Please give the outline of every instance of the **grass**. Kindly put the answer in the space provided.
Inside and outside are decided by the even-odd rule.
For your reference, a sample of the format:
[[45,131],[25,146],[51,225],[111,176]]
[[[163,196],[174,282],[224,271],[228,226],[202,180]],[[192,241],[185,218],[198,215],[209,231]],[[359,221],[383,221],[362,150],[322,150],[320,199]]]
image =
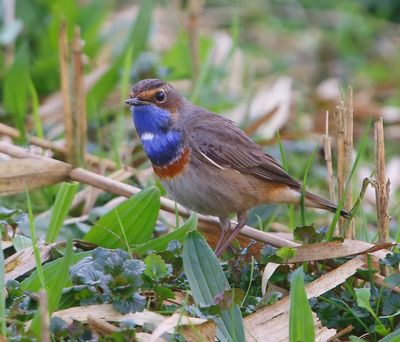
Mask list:
[[[364,336],[372,341],[386,340],[394,334],[399,294],[376,283],[375,273],[388,280],[381,267],[398,274],[399,249],[393,248],[382,261],[369,254],[366,265],[339,275],[341,282],[332,289],[324,280],[326,275],[357,259],[350,256],[328,258],[340,249],[326,243],[320,251],[327,254],[327,261],[316,260],[310,251],[315,243],[335,242],[334,230],[339,220],[339,209],[333,217],[304,207],[304,192],[311,187],[322,196],[327,188],[323,159],[319,155],[319,137],[325,126],[319,122],[320,113],[334,109],[335,101],[322,96],[325,80],[339,79],[340,84],[352,83],[355,95],[362,94],[366,105],[361,106],[356,95],[354,103],[356,157],[345,185],[358,189],[362,181],[358,174],[365,167],[374,176],[374,147],[370,135],[369,108],[400,105],[395,96],[399,56],[395,49],[382,52],[376,41],[390,42],[397,48],[392,32],[400,20],[393,9],[387,14],[363,5],[341,0],[331,4],[305,0],[292,4],[250,1],[244,4],[219,1],[201,3],[200,18],[187,14],[196,9],[143,0],[133,4],[100,0],[83,2],[43,0],[39,3],[22,1],[16,3],[16,17],[22,20],[25,29],[4,46],[0,63],[2,121],[19,129],[22,139],[13,143],[26,148],[24,137],[33,135],[61,145],[64,137],[60,103],[56,99],[59,91],[58,40],[60,23],[65,20],[70,38],[76,25],[81,28],[84,44],[84,73],[87,84],[88,152],[101,156],[104,162],[85,166],[98,177],[90,190],[86,183],[65,183],[69,177],[60,178],[60,185],[2,197],[0,202],[1,254],[0,288],[7,288],[0,295],[1,336],[27,338],[25,322],[33,319],[32,329],[38,334],[40,329],[36,294],[41,288],[47,291],[49,313],[94,304],[111,306],[122,314],[146,309],[166,316],[178,312],[182,323],[185,316],[200,316],[216,322],[218,340],[242,340],[247,336],[296,341],[317,339],[311,310],[316,314],[322,325],[339,331],[351,325],[354,329],[340,339],[347,340]],[[213,223],[193,214],[188,220],[179,208],[163,198],[165,191],[150,171],[150,164],[144,158],[125,103],[130,86],[139,79],[156,77],[171,81],[178,90],[196,104],[231,118],[245,129],[261,118],[267,118],[252,135],[269,153],[279,154],[284,169],[304,184],[301,206],[267,208],[268,215],[258,212],[249,220],[268,233],[258,233],[268,245],[243,243],[240,250],[237,244],[218,261],[208,246],[213,246],[218,238],[212,231]],[[288,97],[289,118],[279,122],[279,107],[271,113],[262,112],[272,95],[266,92],[257,100],[254,93],[273,84],[282,74],[292,78],[293,85]],[[367,193],[352,212],[358,240],[376,241],[377,216]],[[22,266],[10,261],[15,254],[10,242],[19,253],[32,245],[36,269],[21,275],[14,281],[4,283],[9,271]],[[91,325],[77,322],[72,325],[53,321],[50,333],[53,340],[94,335]],[[390,211],[395,228],[391,233],[392,241],[400,241],[399,193],[394,185]],[[127,323],[112,322],[109,340],[131,340]],[[284,336],[276,336],[280,329],[264,330],[279,319],[273,312],[277,306],[290,321]],[[386,162],[396,159],[398,136],[386,136]],[[121,203],[117,196],[128,196],[130,188],[119,182],[117,187],[109,178],[115,178],[144,190]],[[53,244],[50,260],[43,265],[40,255],[43,241]],[[320,282],[323,293],[308,301],[309,283]],[[294,248],[292,231],[307,224],[313,224],[297,236],[304,247]],[[198,338],[208,332],[204,325],[191,322],[189,327]],[[275,127],[277,140],[264,140],[264,128]],[[105,160],[114,160],[118,169],[115,173],[105,168]],[[262,277],[268,277],[269,289],[264,297],[261,292]],[[150,320],[132,330],[141,331],[155,323]],[[61,160],[62,154],[35,149]],[[2,189],[1,172],[8,159],[0,162],[0,193]],[[265,324],[251,325],[264,317],[271,317]],[[177,339],[190,339],[182,328]],[[200,62],[198,76],[194,72],[194,59]],[[189,48],[197,35],[198,51]],[[306,267],[291,261],[302,256]],[[282,264],[269,274],[273,262]],[[290,306],[283,305],[289,290]],[[391,64],[391,73],[381,66]],[[331,138],[337,133],[329,125]],[[18,238],[9,239],[15,229]],[[333,85],[328,94],[338,91]],[[339,202],[340,209],[344,203],[344,195]],[[200,5],[196,0],[187,6]],[[198,227],[206,239],[195,231]],[[133,169],[133,176],[125,176]]]

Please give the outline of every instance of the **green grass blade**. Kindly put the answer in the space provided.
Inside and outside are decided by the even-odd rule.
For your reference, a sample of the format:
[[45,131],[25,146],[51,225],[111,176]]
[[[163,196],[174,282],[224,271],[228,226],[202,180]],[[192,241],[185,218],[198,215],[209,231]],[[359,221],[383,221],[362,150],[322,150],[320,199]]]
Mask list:
[[[183,264],[185,273],[188,279],[193,298],[198,305],[209,305],[214,304],[214,297],[231,288],[230,287],[221,266],[218,261],[214,253],[198,231],[191,231],[186,237],[184,241],[183,252]],[[221,315],[213,320],[217,323],[217,337],[220,341],[239,342],[245,341],[243,322],[240,310],[238,305],[234,305],[231,309],[222,310]]]
[[326,234],[326,240],[331,241],[333,237],[335,228],[338,222],[340,216],[340,212],[343,207],[349,185],[356,170],[358,166],[360,160],[364,153],[368,139],[369,134],[371,126],[372,120],[370,120],[367,129],[364,133],[361,139],[358,149],[356,159],[353,165],[348,178],[346,184],[342,197],[339,202],[338,207],[335,213],[334,217],[328,230]]
[[31,98],[32,108],[32,113],[35,130],[35,135],[40,138],[44,138],[42,123],[39,114],[39,99],[37,94],[36,89],[31,79],[29,79],[29,93]]
[[36,268],[42,289],[46,289],[46,284],[42,266],[40,253],[37,242],[36,237],[36,232],[34,220],[30,198],[28,190],[26,189],[28,211],[29,227],[31,236],[34,255],[36,266]]
[[[281,162],[283,167],[286,172],[289,172],[289,170],[287,161],[286,156],[281,138],[278,130],[277,132],[277,137],[280,154],[281,158]],[[296,228],[295,227],[295,210],[294,205],[290,204],[292,205],[288,205],[289,211],[289,227],[292,229]]]
[[20,45],[16,53],[13,65],[11,67],[7,72],[4,79],[3,101],[3,105],[6,111],[12,115],[15,121],[16,126],[20,132],[22,141],[25,141],[26,137],[25,126],[25,119],[27,110],[28,90],[30,77],[29,74],[29,56],[28,47],[25,43]]
[[73,259],[73,244],[72,237],[73,236],[69,235],[67,242],[65,253],[63,260],[56,272],[56,276],[53,282],[48,282],[48,292],[49,312],[50,314],[55,311],[60,300],[61,299],[62,291],[69,278],[69,269],[72,263]]
[[[43,271],[46,282],[46,284],[50,284],[57,280],[58,274],[58,270],[61,266],[59,265],[64,264],[65,256],[52,261],[47,263],[43,266]],[[37,271],[34,271],[28,278],[24,279],[21,283],[21,289],[28,291],[36,292],[40,290],[41,286]],[[72,260],[71,264],[74,264],[86,257],[91,255],[91,251],[76,253],[72,255]],[[70,280],[68,277],[65,287],[71,286]]]
[[126,234],[125,229],[118,214],[118,211],[114,207],[115,214],[117,218],[123,238],[123,239],[125,243],[126,248],[130,256],[132,256],[132,252],[131,247],[128,241]]
[[314,159],[316,153],[318,149],[318,146],[316,146],[313,151],[308,160],[306,166],[303,179],[303,186],[301,194],[301,221],[303,226],[307,225],[306,224],[305,213],[305,198],[307,183],[308,173]]
[[144,244],[137,246],[133,249],[133,252],[139,254],[143,254],[151,250],[157,252],[162,251],[166,249],[170,241],[175,240],[180,242],[184,242],[183,241],[188,232],[192,231],[192,230],[196,229],[197,225],[197,214],[192,214],[190,218],[179,228],[163,236],[151,240]]
[[[50,316],[56,310],[62,294],[63,289],[69,280],[69,269],[72,263],[73,259],[73,243],[72,238],[73,237],[69,236],[66,247],[65,254],[58,266],[54,271],[55,276],[52,281],[47,283],[48,308],[48,312]],[[32,321],[30,328],[35,334],[40,335],[40,316],[38,311]]]
[[[84,240],[106,248],[119,248],[126,249],[126,242],[121,234],[121,223],[126,235],[128,244],[143,244],[150,240],[152,233],[154,229],[160,207],[160,190],[154,186],[144,190],[122,203],[99,219],[84,237]],[[120,223],[116,214],[117,211],[120,221]]]
[[4,337],[6,337],[6,312],[5,293],[4,289],[5,287],[5,276],[4,261],[4,257],[2,245],[2,241],[0,238],[0,335]]
[[58,236],[64,221],[67,215],[79,184],[75,182],[73,183],[69,183],[63,182],[57,194],[51,213],[50,221],[46,236],[46,242],[50,243],[55,242]]
[[290,291],[290,307],[289,330],[289,342],[308,341],[315,341],[315,331],[311,308],[308,302],[305,290],[303,268],[299,267],[293,274]]

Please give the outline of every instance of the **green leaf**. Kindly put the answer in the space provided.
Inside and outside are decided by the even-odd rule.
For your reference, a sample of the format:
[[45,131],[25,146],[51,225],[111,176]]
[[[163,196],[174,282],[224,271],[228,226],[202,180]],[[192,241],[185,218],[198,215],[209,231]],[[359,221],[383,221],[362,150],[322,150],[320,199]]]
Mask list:
[[305,291],[303,267],[299,267],[293,274],[290,291],[290,309],[289,332],[289,338],[290,342],[307,341],[315,341],[315,333],[314,322],[311,309]]
[[295,240],[301,241],[305,243],[306,244],[310,244],[318,242],[321,242],[324,237],[324,234],[318,233],[315,229],[313,225],[308,225],[310,226],[300,226],[296,227],[293,233],[294,235]]
[[373,311],[370,305],[370,290],[367,288],[356,288],[355,291],[356,296],[357,300],[357,304],[358,306],[367,310],[370,312]]
[[[183,252],[183,260],[184,270],[188,280],[193,297],[197,305],[210,305],[214,304],[214,298],[230,288],[227,280],[217,258],[200,233],[194,231],[188,233],[184,241]],[[245,341],[243,323],[240,310],[238,305],[233,305],[231,308],[221,311],[221,316],[214,319],[217,325],[217,336],[220,341],[235,341],[240,342]]]
[[157,219],[160,206],[160,193],[158,188],[153,187],[144,190],[122,203],[99,219],[84,237],[83,240],[93,243],[106,248],[119,248],[126,249],[126,244],[121,232],[120,222],[121,222],[129,244],[142,244],[150,240]]
[[358,306],[367,310],[374,318],[376,322],[376,332],[383,336],[388,335],[389,331],[382,323],[377,315],[372,308],[370,304],[370,296],[371,298],[370,289],[368,288],[358,288],[354,289],[356,295],[357,303]]
[[[380,340],[378,341],[381,342],[400,342],[400,329],[398,329],[393,332],[389,334]],[[365,340],[362,340],[362,342],[365,342]]]
[[198,220],[197,214],[193,213],[189,219],[179,228],[165,235],[149,241],[147,243],[137,246],[133,250],[133,252],[139,254],[143,254],[150,250],[152,251],[159,252],[164,251],[167,247],[170,241],[174,240],[178,241],[182,243],[187,233],[197,228],[197,218]]
[[154,281],[158,282],[162,279],[168,276],[169,272],[166,264],[162,257],[156,254],[152,254],[147,256],[144,260],[144,262],[146,266],[144,273],[146,275]]
[[[69,279],[69,267],[71,266],[73,258],[73,245],[72,238],[73,237],[69,236],[67,243],[65,254],[62,262],[57,268],[55,272],[55,276],[51,282],[46,282],[47,286],[48,306],[48,312],[50,316],[56,310],[62,294],[62,291]],[[33,319],[30,329],[38,335],[40,334],[40,319],[41,319],[39,311],[38,311]]]
[[276,251],[276,256],[277,256],[283,260],[285,262],[291,258],[295,256],[296,252],[293,248],[289,247],[282,247]]
[[356,336],[349,336],[349,340],[352,342],[365,342],[365,340],[360,338]]
[[28,216],[29,226],[31,237],[34,254],[36,269],[40,283],[42,289],[46,289],[46,285],[40,253],[37,242],[36,235],[36,230],[33,213],[32,208],[32,206],[28,190],[26,187],[27,204],[28,210]]
[[[44,276],[46,283],[51,283],[55,281],[58,276],[58,271],[61,266],[64,262],[65,256],[45,264],[43,267]],[[21,289],[28,291],[36,292],[40,290],[41,286],[39,278],[37,271],[34,271],[28,278],[24,279],[21,283]],[[86,252],[82,252],[73,254],[72,259],[72,264],[76,263],[82,259],[90,255],[90,251]],[[65,285],[66,287],[71,285],[70,279],[68,277],[68,281]]]
[[384,279],[384,283],[386,283],[390,288],[396,287],[400,285],[400,273],[398,272],[396,273],[391,274]]
[[79,184],[78,182],[70,183],[63,182],[57,194],[51,213],[50,221],[46,236],[46,242],[50,243],[55,242],[59,234],[60,230],[67,215]]
[[1,336],[6,337],[6,319],[5,321],[6,313],[6,294],[4,290],[5,286],[5,276],[4,261],[4,257],[2,245],[2,241],[0,238],[0,293],[0,334]]
[[3,104],[6,112],[10,113],[15,120],[15,124],[24,140],[26,134],[24,124],[25,126],[25,118],[27,111],[27,103],[29,88],[30,77],[29,74],[29,53],[27,44],[23,43],[18,49],[15,56],[14,62],[10,69],[7,71],[4,82]]

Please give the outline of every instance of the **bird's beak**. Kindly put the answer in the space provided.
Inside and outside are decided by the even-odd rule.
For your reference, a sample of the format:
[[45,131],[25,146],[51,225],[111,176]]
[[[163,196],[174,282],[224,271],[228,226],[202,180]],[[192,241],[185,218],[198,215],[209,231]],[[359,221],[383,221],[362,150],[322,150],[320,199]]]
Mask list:
[[140,106],[149,104],[148,102],[140,100],[137,98],[130,98],[125,101],[125,103],[131,106]]

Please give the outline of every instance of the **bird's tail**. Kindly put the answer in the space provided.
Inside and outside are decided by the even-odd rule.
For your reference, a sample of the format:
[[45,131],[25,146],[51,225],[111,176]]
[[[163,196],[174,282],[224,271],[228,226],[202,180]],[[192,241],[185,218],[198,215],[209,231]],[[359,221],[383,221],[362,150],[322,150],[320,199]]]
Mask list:
[[[318,208],[328,210],[332,212],[336,212],[338,206],[327,200],[319,196],[314,194],[307,191],[305,195],[306,202],[305,204],[310,207]],[[340,214],[343,218],[350,219],[351,216],[349,212],[343,209],[341,209]]]

